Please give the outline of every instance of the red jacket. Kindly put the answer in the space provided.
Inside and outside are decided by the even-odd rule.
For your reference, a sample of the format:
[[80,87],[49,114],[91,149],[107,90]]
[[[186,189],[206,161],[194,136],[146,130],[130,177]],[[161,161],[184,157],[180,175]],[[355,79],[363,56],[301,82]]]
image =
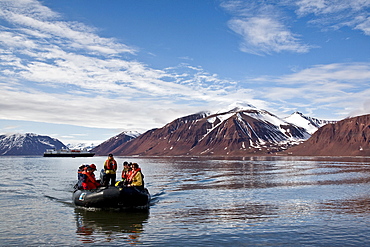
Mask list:
[[86,171],[84,171],[82,172],[83,176],[83,179],[82,186],[84,190],[90,190],[95,189],[100,186],[100,185],[101,184],[96,181],[94,173]]

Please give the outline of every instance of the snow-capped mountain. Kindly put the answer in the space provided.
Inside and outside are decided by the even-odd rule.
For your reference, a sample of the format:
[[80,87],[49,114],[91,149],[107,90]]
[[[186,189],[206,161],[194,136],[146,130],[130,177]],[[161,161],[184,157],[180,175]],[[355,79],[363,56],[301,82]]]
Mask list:
[[[310,134],[303,128],[290,123],[266,111],[258,109],[250,105],[246,107],[237,107],[214,114],[203,112],[191,115],[177,119],[161,128],[150,130],[129,142],[125,142],[120,145],[113,145],[111,149],[105,149],[105,153],[110,152],[120,155],[151,155],[155,156],[172,155],[248,155],[275,153],[285,149],[290,146],[301,142],[309,138]],[[109,148],[109,141],[104,144]]]
[[66,147],[63,143],[56,139],[52,138],[48,136],[43,136],[31,133],[27,133],[25,134],[18,134],[0,135],[0,155],[42,155],[46,149],[53,149],[53,148],[57,149],[66,148]]
[[182,155],[212,155],[216,156],[233,155],[237,156],[274,154],[305,141],[320,127],[334,121],[321,120],[305,116],[301,113],[296,112],[286,118],[280,118],[267,111],[259,109],[249,104],[237,103],[215,113],[203,112],[179,118],[167,124],[161,128],[150,130],[143,134],[131,131],[125,131],[98,145],[92,143],[64,144],[56,139],[35,134],[0,135],[0,155],[41,155],[47,149],[56,148],[83,149],[94,152],[98,155],[106,155],[111,152],[117,155],[177,156]]
[[79,143],[71,144],[71,143],[66,145],[68,149],[74,149],[90,151],[92,149],[99,144],[89,143]]
[[253,110],[257,110],[259,109],[250,104],[243,102],[235,102],[231,104],[227,106],[227,107],[216,112],[216,114],[230,112],[244,111]]
[[316,119],[317,118],[308,117],[299,112],[294,112],[294,113],[287,117],[282,119],[284,120],[295,125],[306,129],[308,133],[312,134],[311,135],[315,132],[321,127],[329,123],[334,123],[337,121],[332,121]]

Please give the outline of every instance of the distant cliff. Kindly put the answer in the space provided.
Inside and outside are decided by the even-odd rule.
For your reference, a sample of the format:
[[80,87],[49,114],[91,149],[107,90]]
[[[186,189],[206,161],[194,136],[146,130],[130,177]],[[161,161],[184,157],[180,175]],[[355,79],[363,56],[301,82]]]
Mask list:
[[327,124],[319,129],[305,142],[295,147],[290,148],[287,152],[292,155],[309,156],[370,156],[370,114],[361,116],[345,119],[334,124]]

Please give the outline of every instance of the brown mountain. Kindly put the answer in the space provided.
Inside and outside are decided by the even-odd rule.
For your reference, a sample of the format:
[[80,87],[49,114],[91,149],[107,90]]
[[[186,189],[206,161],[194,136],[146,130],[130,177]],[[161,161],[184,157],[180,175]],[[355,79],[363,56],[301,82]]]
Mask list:
[[112,153],[110,152],[124,143],[129,141],[137,137],[140,134],[136,133],[130,132],[125,131],[111,138],[97,146],[92,149],[91,151],[94,152],[99,155],[106,155],[110,153]]
[[[218,114],[210,115],[206,113],[195,114],[177,119],[161,128],[150,130],[136,138],[117,147],[108,151],[117,155],[170,156],[191,155],[238,156],[275,153],[284,150],[289,146],[300,141],[305,140],[310,136],[304,128],[298,127],[285,121],[266,111],[255,109],[257,108],[243,109],[236,108],[232,110]],[[105,155],[108,150],[105,150],[104,154],[94,150],[99,155]]]
[[345,119],[334,124],[327,124],[319,129],[305,142],[286,151],[291,155],[323,156],[370,156],[370,114],[361,116]]

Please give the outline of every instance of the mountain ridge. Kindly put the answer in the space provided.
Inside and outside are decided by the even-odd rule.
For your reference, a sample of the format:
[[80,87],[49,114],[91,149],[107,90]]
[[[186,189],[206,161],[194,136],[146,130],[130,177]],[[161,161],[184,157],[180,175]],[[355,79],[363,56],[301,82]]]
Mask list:
[[32,133],[20,134],[18,133],[16,134],[0,135],[0,155],[42,155],[46,149],[51,149],[55,148],[56,149],[67,148],[63,143],[56,139],[48,136],[39,135]]
[[124,143],[136,138],[141,135],[139,134],[141,133],[130,131],[124,131],[119,134],[110,138],[107,140],[91,149],[92,152],[103,154],[107,154],[111,152],[109,151],[123,144]]
[[[269,154],[279,152],[289,147],[310,138],[310,134],[303,128],[287,122],[264,110],[260,110],[252,106],[247,109],[234,108],[224,112],[212,114],[204,112],[190,115],[176,119],[160,128],[150,130],[146,132],[138,137],[108,151],[119,155],[165,156],[198,155],[246,155]],[[97,152],[97,155],[106,155],[101,153]]]
[[[327,124],[336,122],[308,117],[298,111],[285,118],[281,118],[265,110],[259,109],[249,104],[237,103],[226,109],[214,113],[204,111],[178,118],[160,128],[149,130],[142,134],[131,131],[125,131],[110,138],[97,146],[92,144],[88,146],[84,143],[65,145],[57,139],[31,133],[0,136],[0,155],[40,155],[47,149],[59,149],[67,147],[72,149],[84,147],[99,155],[105,155],[109,153],[115,153],[115,155],[169,156],[198,155],[223,156],[266,155],[283,154],[285,150],[304,142],[318,129]],[[27,142],[21,141],[27,139]]]

